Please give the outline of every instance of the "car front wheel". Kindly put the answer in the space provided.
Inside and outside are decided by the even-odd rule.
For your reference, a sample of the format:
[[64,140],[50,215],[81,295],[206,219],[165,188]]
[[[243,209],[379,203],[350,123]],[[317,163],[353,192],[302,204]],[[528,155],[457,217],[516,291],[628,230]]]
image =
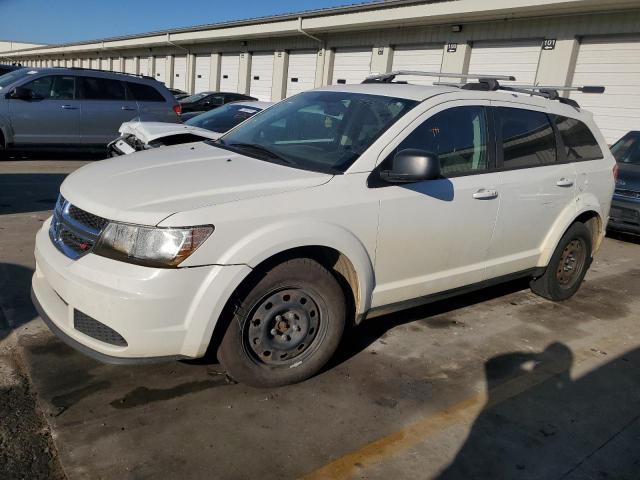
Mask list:
[[218,359],[232,378],[242,383],[258,387],[272,387],[300,382],[317,373],[333,355],[340,341],[344,329],[346,312],[344,292],[334,276],[315,260],[304,258],[295,258],[268,269],[254,285],[240,293],[233,315],[218,350]]

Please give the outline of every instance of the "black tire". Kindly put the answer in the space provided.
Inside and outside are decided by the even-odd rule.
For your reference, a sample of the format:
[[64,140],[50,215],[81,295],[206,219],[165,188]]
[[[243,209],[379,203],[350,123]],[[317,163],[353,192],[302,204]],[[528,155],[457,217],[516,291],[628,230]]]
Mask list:
[[553,301],[563,301],[572,297],[579,289],[592,261],[592,239],[590,230],[582,223],[575,222],[567,231],[561,239],[543,275],[531,281],[530,286],[532,291],[538,295]]
[[274,387],[300,382],[317,373],[331,358],[338,346],[344,330],[346,311],[345,297],[340,285],[334,276],[316,261],[304,257],[286,261],[271,268],[258,280],[240,292],[232,317],[217,352],[218,358],[230,377],[239,382],[256,387]]

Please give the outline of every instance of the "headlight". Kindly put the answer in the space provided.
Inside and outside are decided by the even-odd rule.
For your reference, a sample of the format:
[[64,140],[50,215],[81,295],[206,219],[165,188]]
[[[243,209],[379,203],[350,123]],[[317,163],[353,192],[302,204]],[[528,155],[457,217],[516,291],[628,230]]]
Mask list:
[[95,248],[94,253],[102,256],[140,265],[169,268],[177,266],[194,252],[211,234],[214,230],[214,226],[204,226],[180,228],[164,228],[133,225],[112,222],[105,227]]

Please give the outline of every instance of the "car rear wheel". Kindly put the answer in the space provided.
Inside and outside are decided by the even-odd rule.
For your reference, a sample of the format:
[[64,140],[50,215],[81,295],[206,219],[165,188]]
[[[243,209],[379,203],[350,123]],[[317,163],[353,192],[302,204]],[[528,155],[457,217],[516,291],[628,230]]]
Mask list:
[[218,349],[218,357],[230,377],[242,383],[258,387],[272,387],[300,382],[317,373],[333,355],[340,341],[344,328],[346,311],[344,294],[337,280],[331,273],[316,261],[304,257],[284,262],[270,269],[251,287],[241,294],[226,332]]
[[560,241],[554,253],[544,274],[532,281],[530,285],[533,292],[545,298],[555,301],[563,301],[572,297],[579,289],[592,261],[592,243],[590,230],[582,223],[574,223],[567,231]]

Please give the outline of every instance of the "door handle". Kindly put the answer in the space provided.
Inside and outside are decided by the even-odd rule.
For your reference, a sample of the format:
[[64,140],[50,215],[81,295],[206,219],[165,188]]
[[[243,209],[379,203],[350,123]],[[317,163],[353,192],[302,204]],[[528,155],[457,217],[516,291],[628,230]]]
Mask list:
[[71,105],[62,105],[61,108],[67,110],[76,110],[79,108]]
[[498,191],[494,189],[487,189],[481,188],[473,194],[473,198],[475,199],[482,200],[493,199],[498,197]]
[[131,107],[123,106],[122,105],[121,110],[126,111],[132,111],[137,110],[137,108]]
[[556,185],[560,187],[570,187],[574,185],[574,181],[570,179],[564,178],[562,178],[556,182]]

